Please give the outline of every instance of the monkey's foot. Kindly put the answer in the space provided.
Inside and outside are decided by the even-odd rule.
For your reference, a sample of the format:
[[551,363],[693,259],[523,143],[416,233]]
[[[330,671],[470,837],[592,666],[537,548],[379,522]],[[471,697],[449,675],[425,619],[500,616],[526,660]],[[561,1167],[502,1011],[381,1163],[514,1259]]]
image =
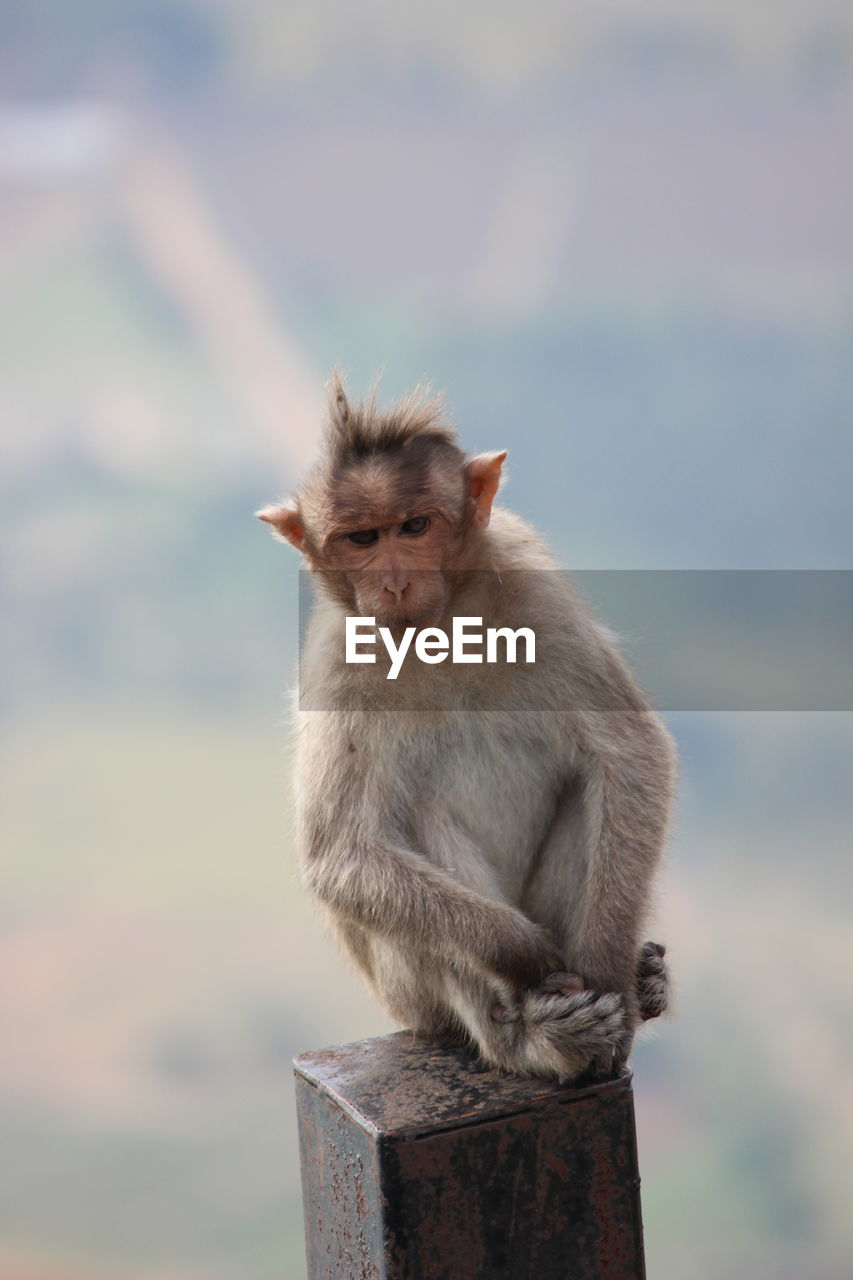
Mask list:
[[[580,975],[562,972],[556,972],[548,975],[545,979],[529,990],[544,997],[577,994],[584,989],[583,980]],[[522,1016],[522,1004],[518,1002],[503,1003],[497,1002],[491,1006],[490,1015],[493,1020],[500,1023],[517,1022]],[[519,999],[523,1000],[524,992]]]
[[[523,1038],[519,1047],[527,1059],[527,1065],[537,1074],[552,1074],[562,1081],[568,1081],[591,1068],[597,1072],[610,1072],[623,1051],[626,1032],[626,1011],[621,995],[614,993],[597,994],[588,990],[574,990],[567,994],[558,994],[540,987],[524,993],[521,998],[520,1030]],[[576,975],[558,975],[572,980]]]
[[669,973],[664,958],[666,949],[662,943],[646,942],[641,949],[637,969],[637,992],[641,1017],[643,1021],[658,1017],[666,1012],[668,1005]]

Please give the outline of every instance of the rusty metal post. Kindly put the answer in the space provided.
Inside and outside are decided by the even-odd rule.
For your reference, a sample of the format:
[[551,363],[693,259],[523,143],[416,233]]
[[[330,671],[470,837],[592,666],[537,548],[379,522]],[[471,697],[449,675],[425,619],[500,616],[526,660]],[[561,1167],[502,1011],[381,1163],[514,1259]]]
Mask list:
[[577,1090],[538,1080],[520,1080],[483,1067],[463,1049],[418,1042],[405,1032],[300,1055],[295,1064],[309,1280],[645,1280],[631,1076]]

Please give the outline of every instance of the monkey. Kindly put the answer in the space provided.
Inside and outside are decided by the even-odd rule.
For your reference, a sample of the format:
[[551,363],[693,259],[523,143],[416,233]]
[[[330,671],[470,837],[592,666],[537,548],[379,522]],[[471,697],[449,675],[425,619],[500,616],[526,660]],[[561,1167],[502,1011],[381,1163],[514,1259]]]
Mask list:
[[[265,507],[255,514],[303,555],[316,597],[300,661],[296,762],[297,835],[303,882],[321,905],[337,939],[393,1019],[422,1037],[465,1043],[486,1066],[519,1075],[573,1082],[603,1078],[623,1070],[639,1023],[666,1011],[668,976],[662,944],[640,942],[668,829],[677,766],[674,743],[619,651],[615,637],[591,612],[531,525],[495,501],[507,452],[464,453],[441,398],[424,385],[382,409],[375,392],[352,402],[336,369],[329,378],[321,456],[292,499]],[[377,645],[374,662],[345,662],[344,623],[352,615],[373,620],[398,638],[406,627],[444,627],[457,617],[477,617],[495,628],[531,627],[538,643],[535,664],[406,663],[395,681],[388,681],[388,659]]]

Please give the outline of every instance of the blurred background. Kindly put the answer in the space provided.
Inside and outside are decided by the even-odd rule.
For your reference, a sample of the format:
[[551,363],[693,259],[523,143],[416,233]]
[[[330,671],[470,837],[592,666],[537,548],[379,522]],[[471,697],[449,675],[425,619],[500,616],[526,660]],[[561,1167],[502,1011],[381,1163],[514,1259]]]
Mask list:
[[[853,10],[836,0],[680,0],[433,4],[174,0],[0,0],[0,421],[3,636],[0,1276],[16,1280],[299,1280],[304,1270],[290,1059],[296,1051],[391,1029],[324,937],[298,885],[292,857],[286,696],[295,665],[297,562],[251,515],[288,489],[314,449],[323,378],[337,360],[358,392],[381,367],[388,398],[425,374],[445,391],[467,447],[510,449],[509,501],[545,531],[567,569],[850,569],[853,295]],[[681,803],[654,936],[666,939],[679,986],[679,1015],[634,1052],[649,1275],[656,1280],[847,1280],[853,1266],[853,1016],[850,713],[680,713],[668,717],[682,749]]]

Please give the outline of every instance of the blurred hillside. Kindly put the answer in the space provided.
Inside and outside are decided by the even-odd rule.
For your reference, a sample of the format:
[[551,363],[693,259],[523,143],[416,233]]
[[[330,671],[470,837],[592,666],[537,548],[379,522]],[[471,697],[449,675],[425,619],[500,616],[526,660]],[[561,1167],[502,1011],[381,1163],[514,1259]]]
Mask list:
[[[432,6],[420,16],[389,4],[288,6],[184,0],[7,0],[0,8],[0,580],[3,592],[3,914],[0,1225],[2,1279],[299,1277],[303,1272],[289,1057],[303,1047],[382,1032],[387,1025],[326,943],[295,882],[290,849],[285,689],[296,659],[296,563],[251,518],[258,505],[287,489],[313,452],[324,374],[338,360],[359,391],[381,367],[388,398],[426,374],[442,388],[468,448],[510,448],[510,501],[545,530],[568,568],[850,568],[850,551],[853,16],[833,3],[646,5]],[[672,715],[683,751],[683,797],[659,918],[680,982],[680,1015],[635,1054],[649,1269],[658,1280],[841,1280],[849,1275],[851,1173],[850,714]]]

